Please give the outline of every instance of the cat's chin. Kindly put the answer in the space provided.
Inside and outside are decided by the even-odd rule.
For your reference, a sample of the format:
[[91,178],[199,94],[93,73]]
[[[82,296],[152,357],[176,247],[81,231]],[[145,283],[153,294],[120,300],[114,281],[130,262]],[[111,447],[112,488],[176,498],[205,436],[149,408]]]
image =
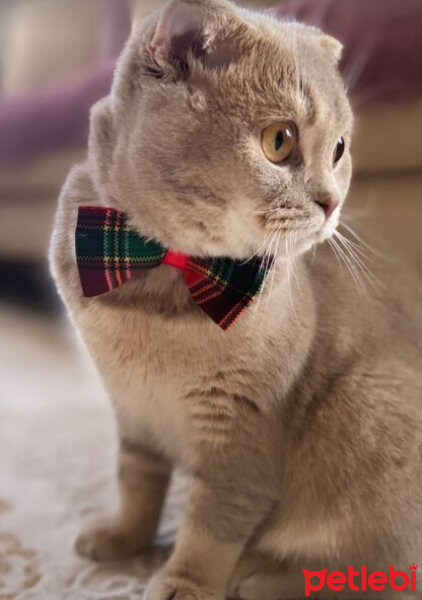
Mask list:
[[313,247],[323,243],[333,237],[335,233],[339,223],[338,217],[333,219],[329,219],[323,226],[323,227],[314,233],[303,238],[297,240],[296,246],[294,249],[295,254],[299,255],[304,254],[311,250]]
[[315,238],[315,243],[319,244],[333,237],[337,228],[339,224],[339,214],[333,214],[331,218],[326,221],[321,229],[316,233]]

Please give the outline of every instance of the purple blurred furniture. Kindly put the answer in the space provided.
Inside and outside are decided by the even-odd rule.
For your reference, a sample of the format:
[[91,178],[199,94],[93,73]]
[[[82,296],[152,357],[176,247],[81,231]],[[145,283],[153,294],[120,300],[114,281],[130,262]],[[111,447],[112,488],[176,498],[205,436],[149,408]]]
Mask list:
[[337,38],[344,44],[344,54],[341,66],[344,78],[355,104],[359,105],[383,101],[401,102],[414,100],[422,96],[422,0],[290,0],[275,8],[276,15],[281,18],[295,19],[320,28]]
[[88,133],[88,119],[91,106],[100,98],[108,94],[115,65],[115,58],[101,64],[90,72],[58,85],[53,88],[16,97],[6,97],[0,100],[0,165],[6,166],[31,160],[38,155],[50,152],[55,149],[82,146],[86,141]]

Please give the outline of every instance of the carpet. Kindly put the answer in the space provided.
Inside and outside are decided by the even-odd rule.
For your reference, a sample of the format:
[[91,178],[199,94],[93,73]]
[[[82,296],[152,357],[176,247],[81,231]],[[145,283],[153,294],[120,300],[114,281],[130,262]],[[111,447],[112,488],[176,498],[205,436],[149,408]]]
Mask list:
[[74,540],[85,523],[102,514],[112,512],[116,507],[117,492],[115,478],[117,441],[113,415],[100,381],[68,325],[57,320],[36,318],[0,307],[0,600],[140,600],[146,582],[153,571],[162,563],[175,532],[186,486],[181,477],[174,481],[164,513],[155,551],[121,563],[95,564],[78,558],[73,549]]

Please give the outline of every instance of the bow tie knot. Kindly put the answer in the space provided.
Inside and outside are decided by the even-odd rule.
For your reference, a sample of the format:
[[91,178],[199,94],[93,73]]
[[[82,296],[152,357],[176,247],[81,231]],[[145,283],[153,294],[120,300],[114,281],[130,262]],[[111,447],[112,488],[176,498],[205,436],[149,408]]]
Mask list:
[[260,291],[273,259],[254,258],[248,261],[241,261],[228,258],[197,258],[166,249],[157,242],[145,239],[127,226],[127,215],[112,208],[98,207],[79,207],[76,231],[76,252],[78,268],[84,297],[92,297],[107,293],[119,287],[129,280],[136,271],[154,268],[164,264],[180,269],[193,299],[200,308],[225,331],[229,328]]

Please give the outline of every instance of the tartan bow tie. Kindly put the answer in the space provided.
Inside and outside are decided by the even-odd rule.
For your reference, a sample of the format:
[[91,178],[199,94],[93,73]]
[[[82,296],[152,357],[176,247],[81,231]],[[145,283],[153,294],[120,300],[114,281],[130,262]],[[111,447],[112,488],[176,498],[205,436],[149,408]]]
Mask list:
[[182,270],[187,285],[193,299],[202,310],[224,330],[228,329],[259,292],[262,286],[272,259],[255,258],[247,262],[226,258],[197,258],[167,250],[158,243],[141,237],[127,226],[127,215],[111,208],[97,207],[79,207],[76,231],[76,252],[78,268],[84,296],[89,297],[101,295],[121,286],[132,277],[133,272],[157,267],[163,263]]

